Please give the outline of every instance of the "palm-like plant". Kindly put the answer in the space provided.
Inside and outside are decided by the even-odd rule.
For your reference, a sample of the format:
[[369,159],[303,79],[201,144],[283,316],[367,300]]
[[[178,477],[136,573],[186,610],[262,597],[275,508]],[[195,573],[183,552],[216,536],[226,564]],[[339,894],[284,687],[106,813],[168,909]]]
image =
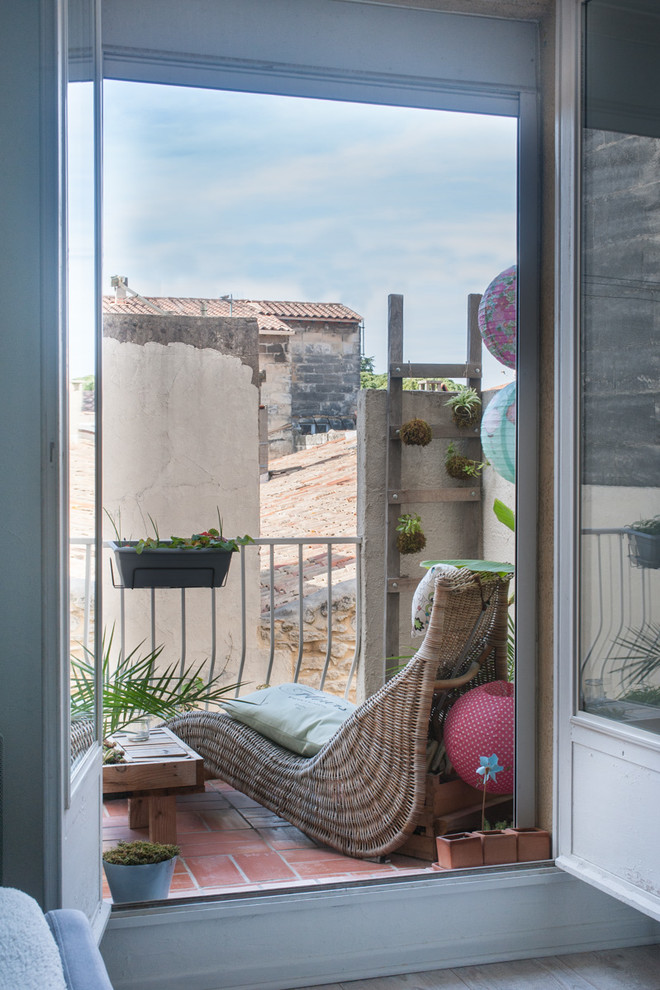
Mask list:
[[[156,670],[156,663],[162,652],[162,646],[141,657],[137,655],[142,643],[126,656],[113,661],[111,656],[114,633],[113,627],[107,641],[104,633],[102,648],[102,672],[103,734],[104,738],[146,715],[166,720],[181,711],[204,706],[218,706],[222,696],[238,689],[238,684],[219,685],[222,674],[205,683],[202,674],[204,663],[192,664],[180,672],[176,661],[164,670]],[[95,710],[95,668],[93,654],[85,647],[86,658],[71,657],[71,718],[92,717]]]
[[654,623],[648,622],[638,629],[629,629],[628,634],[617,638],[616,643],[625,649],[625,654],[620,654],[615,658],[625,660],[624,665],[615,671],[621,674],[623,690],[630,690],[634,688],[651,686],[643,684],[660,671],[660,626]]

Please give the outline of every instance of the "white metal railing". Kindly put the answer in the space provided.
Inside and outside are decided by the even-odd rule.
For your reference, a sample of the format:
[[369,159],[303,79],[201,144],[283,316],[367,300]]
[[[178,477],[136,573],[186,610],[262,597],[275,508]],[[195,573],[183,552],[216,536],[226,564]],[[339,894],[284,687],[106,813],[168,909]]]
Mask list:
[[[344,557],[344,563],[355,561],[356,626],[354,651],[344,694],[349,694],[359,661],[361,634],[361,536],[310,536],[288,538],[258,538],[250,545],[240,547],[240,590],[241,638],[236,681],[242,682],[248,651],[248,604],[251,596],[259,595],[262,600],[259,610],[262,624],[268,615],[269,639],[264,680],[270,682],[278,642],[276,632],[276,572],[275,553],[277,549],[290,548],[295,551],[294,560],[288,565],[297,569],[293,598],[297,608],[298,630],[298,647],[293,676],[295,683],[299,679],[303,662],[304,634],[305,584],[312,570],[319,577],[320,566],[319,556],[323,558],[327,609],[326,641],[320,684],[322,690],[332,663],[333,633],[333,591],[338,548],[348,547],[355,557]],[[71,547],[85,547],[84,644],[89,645],[92,600],[91,581],[94,541],[90,538],[72,538]],[[209,660],[209,679],[214,678],[217,657],[216,588],[210,588],[211,646]],[[180,589],[180,670],[184,671],[187,651],[186,608],[186,589]],[[260,566],[259,588],[249,587],[246,565],[249,555],[256,552],[267,558],[267,567]],[[151,589],[149,598],[151,650],[156,650],[156,589]],[[120,603],[120,654],[125,656],[125,589],[119,587]],[[304,547],[322,547],[322,553],[311,559],[304,555]],[[265,583],[266,595],[262,595],[262,587]]]
[[628,546],[628,531],[623,528],[584,528],[582,532],[582,577],[581,606],[583,625],[587,630],[581,649],[581,669],[592,689],[603,688],[611,681],[610,688],[615,687],[613,680],[621,665],[622,640],[634,631],[647,627],[657,616],[658,592],[660,588],[660,570],[637,566]]

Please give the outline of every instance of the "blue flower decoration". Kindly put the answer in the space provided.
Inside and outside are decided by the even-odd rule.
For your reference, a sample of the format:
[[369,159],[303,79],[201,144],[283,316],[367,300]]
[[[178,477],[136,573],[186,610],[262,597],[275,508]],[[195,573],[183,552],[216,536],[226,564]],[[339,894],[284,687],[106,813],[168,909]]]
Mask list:
[[500,772],[504,769],[498,762],[498,758],[496,754],[492,754],[490,757],[480,756],[480,766],[476,769],[476,773],[484,777],[484,785],[490,780],[496,780],[496,774]]

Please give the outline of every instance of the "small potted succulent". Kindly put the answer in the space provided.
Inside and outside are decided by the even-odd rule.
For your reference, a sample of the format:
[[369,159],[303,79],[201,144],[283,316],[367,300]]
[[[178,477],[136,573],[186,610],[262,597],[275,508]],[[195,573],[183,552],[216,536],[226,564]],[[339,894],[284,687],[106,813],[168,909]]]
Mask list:
[[421,527],[421,517],[415,513],[404,514],[399,517],[396,529],[398,533],[397,542],[397,548],[401,554],[412,554],[421,551],[426,545],[426,538]]
[[255,542],[249,535],[228,538],[223,535],[222,524],[219,516],[219,526],[187,537],[172,536],[166,540],[161,540],[156,524],[151,520],[155,535],[135,541],[122,539],[116,530],[116,540],[110,542],[120,578],[120,587],[132,589],[139,588],[190,588],[194,587],[213,588],[222,587],[225,583],[232,555],[241,546]]
[[178,846],[137,840],[129,842],[121,841],[114,847],[103,853],[103,864],[113,901],[117,903],[138,902],[166,899],[169,894],[176,858],[180,851]]
[[419,418],[415,418],[401,425],[399,433],[401,441],[406,445],[413,446],[426,446],[432,441],[432,429],[426,421]]
[[479,477],[486,464],[467,457],[461,453],[453,442],[448,443],[445,459],[445,468],[449,476],[458,480],[473,480]]
[[468,386],[457,386],[457,392],[444,404],[451,410],[453,422],[461,429],[474,427],[479,423],[482,403],[479,394],[475,389]]
[[634,565],[638,567],[654,569],[660,568],[660,514],[655,517],[635,522],[626,528],[629,544],[629,556]]

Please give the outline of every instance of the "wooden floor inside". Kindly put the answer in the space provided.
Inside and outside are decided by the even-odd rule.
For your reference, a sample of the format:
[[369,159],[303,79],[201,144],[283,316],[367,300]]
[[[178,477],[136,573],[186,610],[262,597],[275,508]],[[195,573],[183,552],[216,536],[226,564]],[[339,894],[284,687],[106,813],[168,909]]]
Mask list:
[[660,990],[660,945],[654,945],[574,954],[450,969],[326,985],[314,990]]

